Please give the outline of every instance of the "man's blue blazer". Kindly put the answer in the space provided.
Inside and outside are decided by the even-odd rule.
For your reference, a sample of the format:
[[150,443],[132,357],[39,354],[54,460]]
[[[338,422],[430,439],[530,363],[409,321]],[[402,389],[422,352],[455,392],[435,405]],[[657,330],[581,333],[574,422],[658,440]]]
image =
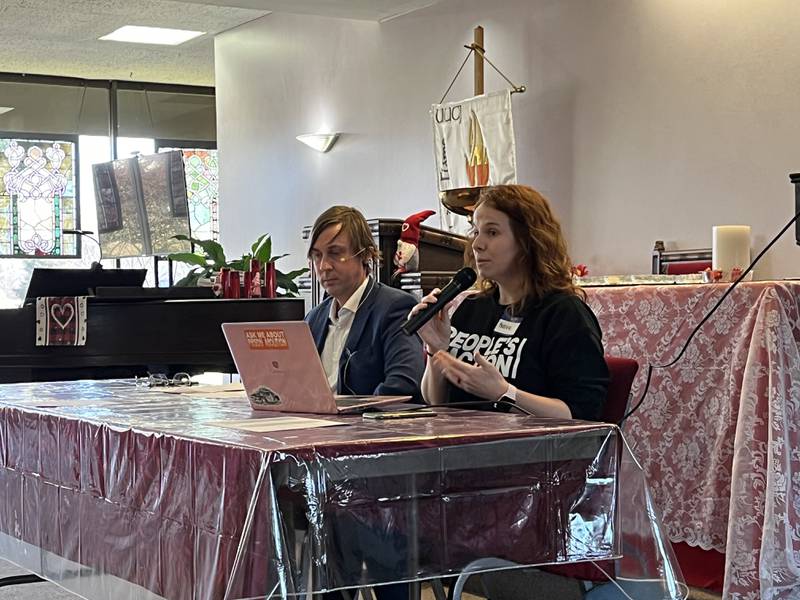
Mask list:
[[[355,314],[354,320],[339,361],[338,389],[335,393],[361,395],[411,395],[416,400],[421,399],[420,384],[424,368],[424,360],[421,342],[417,334],[409,336],[400,331],[411,309],[417,302],[413,295],[372,280],[367,285],[361,304]],[[329,315],[333,298],[329,297],[308,313],[305,319],[309,325],[319,353],[321,354],[329,328]]]

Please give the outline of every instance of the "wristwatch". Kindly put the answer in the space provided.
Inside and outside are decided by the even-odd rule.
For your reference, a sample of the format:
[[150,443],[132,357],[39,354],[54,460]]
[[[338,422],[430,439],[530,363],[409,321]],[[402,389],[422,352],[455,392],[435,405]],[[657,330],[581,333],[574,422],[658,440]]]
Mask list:
[[513,402],[516,402],[517,389],[514,385],[509,383],[507,388],[505,392],[502,397],[507,399]]
[[513,384],[509,383],[505,391],[495,402],[495,408],[501,409],[506,412],[510,411],[512,405],[516,404],[516,400],[517,388]]

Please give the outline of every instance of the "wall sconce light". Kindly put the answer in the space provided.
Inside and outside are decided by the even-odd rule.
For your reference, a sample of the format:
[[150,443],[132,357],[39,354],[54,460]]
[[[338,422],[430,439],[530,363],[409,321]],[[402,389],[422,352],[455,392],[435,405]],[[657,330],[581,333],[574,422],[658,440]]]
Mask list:
[[322,153],[328,152],[334,145],[338,139],[340,135],[339,133],[316,133],[314,134],[305,134],[296,136],[296,139],[306,145]]

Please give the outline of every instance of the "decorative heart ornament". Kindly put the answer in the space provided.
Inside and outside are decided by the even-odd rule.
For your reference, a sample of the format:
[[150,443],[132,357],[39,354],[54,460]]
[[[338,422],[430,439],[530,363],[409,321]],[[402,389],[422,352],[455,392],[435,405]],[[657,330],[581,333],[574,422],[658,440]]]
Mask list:
[[50,308],[50,312],[52,317],[55,321],[62,329],[66,329],[68,325],[75,316],[75,307],[71,304],[53,304]]

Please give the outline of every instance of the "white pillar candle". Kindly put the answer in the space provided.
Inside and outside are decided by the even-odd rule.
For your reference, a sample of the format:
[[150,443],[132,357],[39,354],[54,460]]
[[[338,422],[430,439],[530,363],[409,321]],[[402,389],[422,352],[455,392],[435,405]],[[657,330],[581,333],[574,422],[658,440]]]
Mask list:
[[750,226],[731,225],[713,226],[712,231],[712,269],[721,270],[724,278],[729,277],[731,269],[739,267],[742,271],[750,265],[750,248],[751,230]]

